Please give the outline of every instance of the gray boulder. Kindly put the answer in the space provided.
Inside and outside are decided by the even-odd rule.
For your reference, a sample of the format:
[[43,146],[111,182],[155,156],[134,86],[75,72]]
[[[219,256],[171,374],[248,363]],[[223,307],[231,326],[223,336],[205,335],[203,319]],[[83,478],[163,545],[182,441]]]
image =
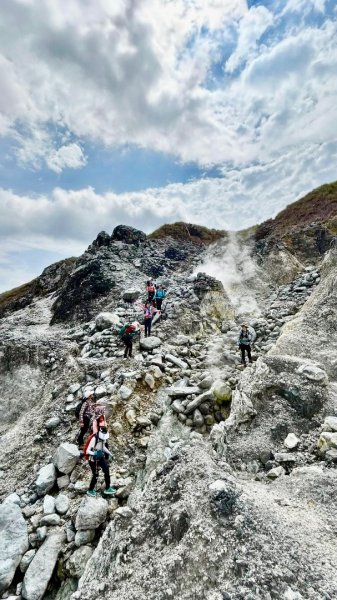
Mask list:
[[44,495],[52,489],[55,483],[56,479],[56,470],[54,464],[50,463],[39,469],[38,476],[35,483],[36,487],[36,493],[40,496]]
[[138,299],[141,295],[141,291],[138,289],[129,289],[123,292],[123,300],[127,302],[133,302]]
[[159,338],[155,336],[149,336],[151,337],[144,338],[140,340],[140,345],[141,349],[146,351],[150,351],[160,346],[162,342],[161,342],[160,338]]
[[82,546],[77,548],[73,554],[72,554],[67,563],[67,569],[71,577],[75,577],[79,579],[82,575],[84,571],[87,562],[90,558],[93,552],[93,548],[89,546]]
[[80,453],[76,445],[67,442],[63,442],[58,448],[54,457],[54,464],[61,473],[68,474],[73,470],[77,463],[80,457]]
[[27,570],[23,581],[22,596],[25,600],[41,600],[45,593],[56,564],[65,537],[63,532],[58,532],[50,535],[44,542],[35,555]]
[[46,516],[55,512],[55,502],[54,497],[50,496],[51,495],[46,495],[44,498],[43,507],[43,511]]
[[95,534],[95,530],[79,530],[81,531],[77,531],[75,536],[74,537],[75,545],[78,547],[88,544],[89,544],[94,540]]
[[107,501],[102,498],[93,498],[87,497],[82,500],[76,518],[75,526],[77,530],[91,530],[95,529],[105,521],[107,516],[108,509],[108,505]]
[[66,495],[62,494],[59,494],[56,498],[55,503],[55,507],[57,512],[62,515],[66,513],[68,511],[69,507],[69,499]]
[[36,553],[36,551],[35,549],[31,549],[26,552],[22,558],[20,564],[20,571],[23,573],[25,573],[28,568],[29,565],[33,559]]
[[113,313],[109,312],[103,312],[98,315],[97,316],[95,320],[96,328],[101,331],[113,327],[119,327],[121,326],[120,317],[117,315]]
[[0,593],[2,593],[8,588],[12,581],[16,570],[21,560],[23,554],[27,551],[29,546],[28,537],[27,525],[23,517],[21,510],[17,504],[8,502],[0,504]]
[[167,361],[182,369],[186,369],[188,366],[188,364],[184,361],[181,359],[170,354],[166,354],[165,357],[166,361]]

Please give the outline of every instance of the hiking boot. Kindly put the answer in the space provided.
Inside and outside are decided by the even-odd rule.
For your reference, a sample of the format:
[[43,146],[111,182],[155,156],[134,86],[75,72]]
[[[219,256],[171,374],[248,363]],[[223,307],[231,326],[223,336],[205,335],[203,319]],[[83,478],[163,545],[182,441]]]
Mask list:
[[96,497],[96,491],[94,490],[89,490],[85,493],[89,496],[92,497]]
[[110,488],[105,489],[104,493],[108,495],[115,495],[117,490],[111,487],[108,487]]

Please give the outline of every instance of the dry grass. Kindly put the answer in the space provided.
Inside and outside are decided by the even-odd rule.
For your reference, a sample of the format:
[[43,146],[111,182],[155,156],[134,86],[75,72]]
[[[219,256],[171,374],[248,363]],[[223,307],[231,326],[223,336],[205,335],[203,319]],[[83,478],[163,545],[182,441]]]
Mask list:
[[213,229],[209,229],[203,226],[180,222],[164,225],[156,230],[147,237],[150,239],[163,239],[167,237],[171,237],[176,240],[184,242],[191,241],[200,245],[209,245],[227,236],[226,231]]
[[0,309],[5,309],[9,305],[30,293],[34,291],[38,281],[38,279],[31,280],[32,281],[10,290],[0,294]]

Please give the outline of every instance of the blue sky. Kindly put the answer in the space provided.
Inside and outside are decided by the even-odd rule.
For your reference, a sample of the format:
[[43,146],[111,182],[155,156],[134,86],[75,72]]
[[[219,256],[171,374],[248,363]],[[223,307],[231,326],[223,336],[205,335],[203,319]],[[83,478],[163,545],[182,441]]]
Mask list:
[[139,0],[135,7],[131,0],[116,1],[88,0],[84,11],[80,0],[2,0],[0,15],[0,291],[18,285],[39,274],[45,266],[64,257],[81,253],[102,228],[110,232],[121,221],[149,232],[162,223],[181,220],[230,229],[242,229],[275,215],[283,207],[319,184],[337,179],[336,167],[337,149],[337,10],[333,0],[227,0]]

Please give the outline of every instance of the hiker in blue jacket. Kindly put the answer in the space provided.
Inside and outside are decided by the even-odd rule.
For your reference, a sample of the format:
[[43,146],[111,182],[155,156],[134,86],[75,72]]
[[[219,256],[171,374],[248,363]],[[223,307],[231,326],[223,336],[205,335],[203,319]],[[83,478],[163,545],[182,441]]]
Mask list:
[[155,293],[155,302],[157,310],[159,310],[159,312],[162,308],[162,303],[165,298],[166,294],[166,293],[162,285],[159,285]]

